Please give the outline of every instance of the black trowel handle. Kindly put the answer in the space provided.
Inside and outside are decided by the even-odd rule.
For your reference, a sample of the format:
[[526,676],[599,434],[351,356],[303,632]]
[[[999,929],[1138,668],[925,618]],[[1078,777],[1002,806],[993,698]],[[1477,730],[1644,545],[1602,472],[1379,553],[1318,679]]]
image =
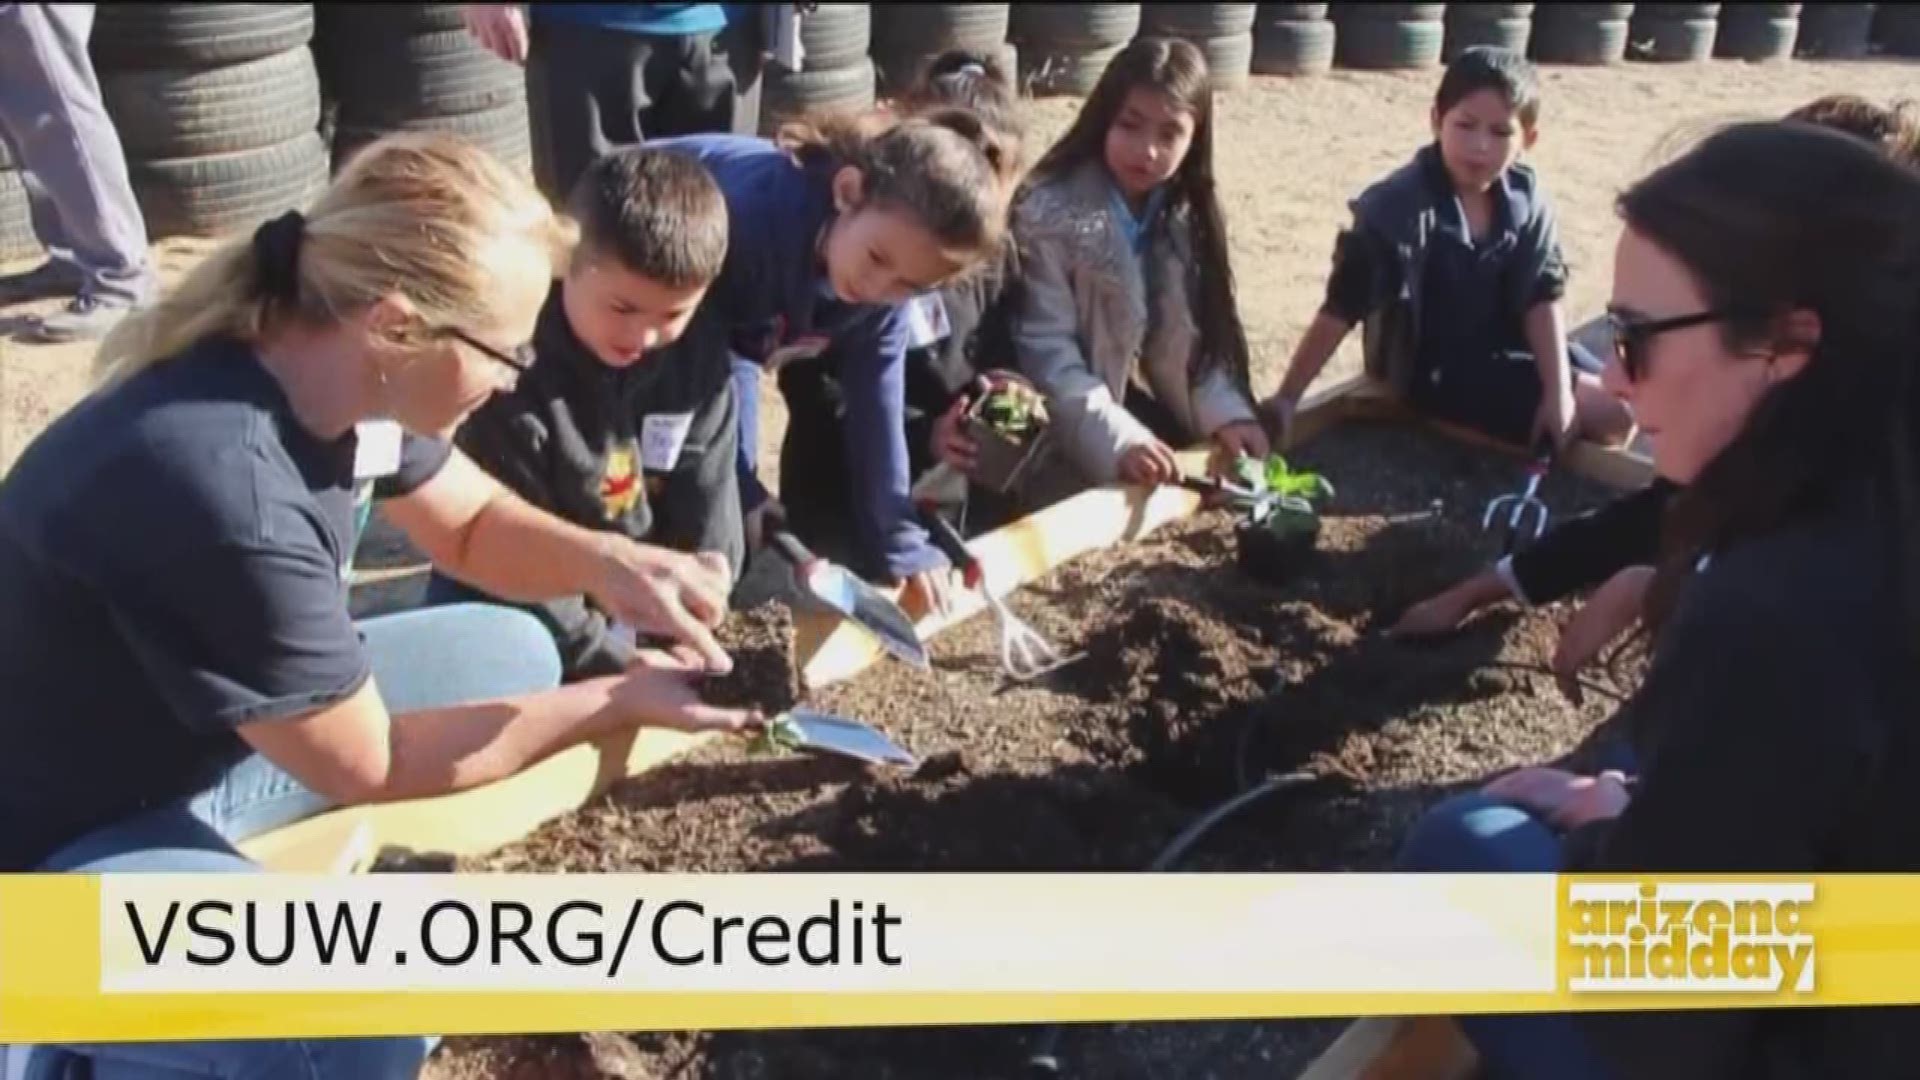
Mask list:
[[818,561],[817,557],[793,534],[789,531],[782,529],[771,532],[770,538],[772,545],[795,569],[803,571]]
[[968,549],[963,539],[950,523],[933,506],[922,503],[916,506],[918,517],[930,533],[935,546],[952,561],[955,566],[962,569],[969,588],[977,587],[982,576],[982,569],[977,557]]

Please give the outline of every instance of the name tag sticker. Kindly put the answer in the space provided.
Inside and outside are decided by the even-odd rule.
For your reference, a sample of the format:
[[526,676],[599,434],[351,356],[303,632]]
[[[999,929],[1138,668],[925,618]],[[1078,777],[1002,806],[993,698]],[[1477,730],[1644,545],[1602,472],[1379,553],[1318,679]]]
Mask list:
[[910,348],[923,348],[950,336],[951,329],[941,297],[936,293],[930,293],[916,298],[909,302],[907,315],[909,344]]
[[355,480],[378,479],[392,474],[398,470],[401,456],[402,432],[397,422],[389,420],[364,421],[356,426]]
[[675,467],[685,443],[693,417],[692,413],[650,415],[644,418],[642,436],[642,464],[646,471],[669,471]]

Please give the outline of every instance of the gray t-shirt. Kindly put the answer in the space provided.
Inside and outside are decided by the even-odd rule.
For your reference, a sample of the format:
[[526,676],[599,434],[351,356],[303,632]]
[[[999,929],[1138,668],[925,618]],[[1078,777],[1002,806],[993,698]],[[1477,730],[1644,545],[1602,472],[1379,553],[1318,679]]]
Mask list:
[[85,399],[41,433],[0,486],[0,871],[27,871],[85,832],[196,794],[250,751],[235,730],[243,724],[287,718],[342,700],[362,686],[370,667],[347,604],[350,561],[371,499],[406,494],[434,476],[451,452],[443,442],[405,437],[379,453],[370,428],[364,454],[359,433],[324,442],[300,426],[278,384],[245,344],[215,338],[148,369],[112,391]]

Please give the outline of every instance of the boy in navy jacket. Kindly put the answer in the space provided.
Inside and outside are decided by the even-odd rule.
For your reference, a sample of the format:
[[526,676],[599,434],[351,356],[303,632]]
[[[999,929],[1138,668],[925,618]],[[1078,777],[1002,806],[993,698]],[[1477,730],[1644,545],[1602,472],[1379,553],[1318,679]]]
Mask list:
[[[737,412],[719,324],[700,313],[701,304],[724,259],[728,244],[726,206],[712,178],[690,156],[634,147],[594,161],[576,188],[569,209],[583,235],[567,277],[555,283],[535,330],[535,362],[512,392],[494,396],[463,425],[457,442],[476,462],[530,502],[584,528],[610,531],[725,563],[735,580],[742,570],[744,548],[735,465]],[[556,637],[569,680],[615,673],[632,661],[637,643],[580,596],[532,607]],[[437,576],[429,589],[431,603],[473,595],[462,584]]]
[[1435,141],[1355,200],[1353,224],[1339,237],[1325,302],[1300,344],[1268,409],[1283,430],[1302,397],[1353,325],[1364,323],[1366,373],[1387,382],[1416,409],[1514,445],[1563,445],[1575,437],[1616,444],[1632,436],[1632,420],[1622,404],[1599,386],[1600,358],[1569,345],[1560,304],[1567,276],[1551,204],[1533,170],[1518,160],[1538,135],[1539,87],[1532,66],[1511,50],[1482,47],[1467,50],[1448,67],[1431,113]]

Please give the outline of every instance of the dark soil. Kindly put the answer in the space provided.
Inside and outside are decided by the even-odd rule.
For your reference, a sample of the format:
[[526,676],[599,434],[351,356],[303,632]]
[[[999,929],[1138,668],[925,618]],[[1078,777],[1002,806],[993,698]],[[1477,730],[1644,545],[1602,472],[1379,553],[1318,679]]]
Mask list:
[[[1518,486],[1524,465],[1403,428],[1346,428],[1324,436],[1297,456],[1339,488],[1308,567],[1281,589],[1251,581],[1236,569],[1231,514],[1207,511],[1124,549],[1087,556],[1012,597],[1013,610],[1078,662],[1029,684],[1009,684],[999,672],[996,624],[986,612],[932,642],[933,673],[885,662],[852,682],[811,695],[808,705],[875,723],[924,761],[911,777],[820,758],[752,758],[739,743],[713,744],[618,787],[596,804],[461,869],[475,871],[976,871],[1145,869],[1196,815],[1273,773],[1307,771],[1320,779],[1264,800],[1210,833],[1176,869],[1224,871],[1384,870],[1411,821],[1430,803],[1507,768],[1559,759],[1587,741],[1612,707],[1596,694],[1576,708],[1543,673],[1487,666],[1487,661],[1545,662],[1558,635],[1555,614],[1496,607],[1449,639],[1414,647],[1377,636],[1404,607],[1485,564],[1498,544],[1479,524],[1487,500]],[[428,1071],[435,1078],[976,1078],[1021,1077],[1040,1032],[1030,1026],[773,1032],[651,1033],[449,1039]],[[1070,1077],[1292,1077],[1338,1032],[1330,1021],[1068,1026],[1055,1052]],[[1602,490],[1555,475],[1542,493],[1557,518],[1606,498]],[[765,704],[777,709],[793,675],[762,650],[752,664],[766,681]],[[735,635],[761,641],[776,618],[760,610]]]

